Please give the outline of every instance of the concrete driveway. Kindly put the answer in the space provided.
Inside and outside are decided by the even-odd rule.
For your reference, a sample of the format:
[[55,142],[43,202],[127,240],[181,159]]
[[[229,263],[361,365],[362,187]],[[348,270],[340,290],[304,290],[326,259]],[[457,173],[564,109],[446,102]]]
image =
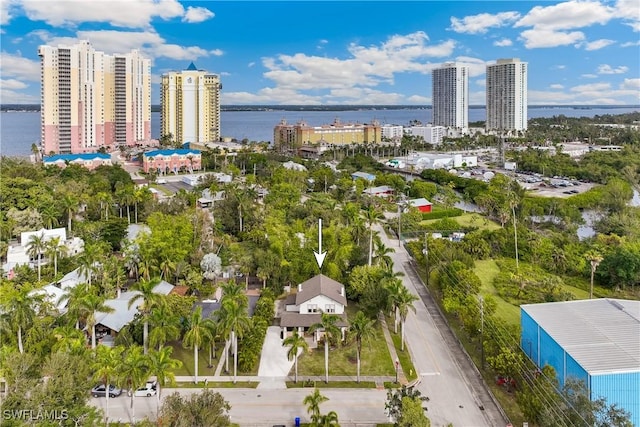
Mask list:
[[285,379],[289,374],[294,362],[288,360],[287,356],[288,348],[282,345],[281,332],[281,328],[277,326],[268,327],[262,350],[259,368],[258,375],[262,380],[258,388],[265,389],[287,388],[284,383]]

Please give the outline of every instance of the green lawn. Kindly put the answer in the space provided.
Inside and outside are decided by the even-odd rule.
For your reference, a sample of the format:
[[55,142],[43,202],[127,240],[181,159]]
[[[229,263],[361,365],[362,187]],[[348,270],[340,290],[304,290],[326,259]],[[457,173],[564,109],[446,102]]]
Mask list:
[[[485,229],[490,230],[495,230],[500,228],[500,225],[478,213],[465,213],[465,214],[451,218],[459,224],[464,227],[476,227],[481,230]],[[426,225],[441,220],[439,219],[432,219],[430,220],[424,220],[420,223]]]
[[481,281],[481,287],[480,292],[483,296],[490,295],[494,298],[497,304],[496,313],[502,319],[510,324],[520,324],[520,308],[506,301],[499,296],[493,284],[493,280],[499,274],[499,268],[494,260],[476,260],[474,271]]
[[[207,382],[206,388],[214,389],[215,388],[257,388],[259,382],[243,381],[238,381],[234,384],[233,382],[229,381],[222,381],[218,382]],[[175,388],[205,388],[204,381],[200,381],[197,385],[192,382],[180,382],[176,383]]]
[[[173,371],[174,375],[181,376],[194,376],[194,353],[193,349],[184,349],[181,342],[172,342],[167,344],[173,347],[172,358],[180,360],[183,364],[181,368],[175,369]],[[200,349],[198,359],[198,376],[214,375],[221,351],[221,348],[216,348],[217,356],[212,362],[213,366],[212,368],[208,368],[208,349]]]
[[[397,335],[391,329],[390,331],[391,335],[398,357],[401,366],[405,376],[409,383],[417,379],[417,373],[411,359],[409,352],[405,343],[404,351],[401,350],[401,330],[399,327]],[[394,373],[395,376],[395,370]]]
[[354,381],[329,381],[329,383],[325,383],[324,381],[313,381],[309,382],[299,381],[296,383],[292,381],[287,381],[286,384],[287,388],[307,388],[311,389],[316,388],[366,388],[370,389],[372,388],[376,388],[375,382],[369,381],[362,381],[358,383]]
[[[371,340],[369,344],[364,343],[362,347],[361,362],[361,375],[394,375],[394,367],[381,329],[378,324],[376,327],[376,336]],[[329,375],[346,375],[355,376],[357,372],[356,357],[356,347],[354,342],[350,344],[329,349]],[[316,375],[321,376],[325,375],[324,362],[324,344],[320,344],[317,349],[311,349],[300,356],[298,362],[298,374],[308,376]]]
[[[395,371],[380,324],[376,321],[375,328],[375,337],[371,339],[369,343],[363,343],[361,358],[361,375],[393,375]],[[329,375],[348,375],[355,376],[357,372],[356,346],[354,342],[337,348],[329,348]],[[317,375],[321,376],[325,375],[324,364],[324,344],[321,343],[318,348],[304,353],[298,359],[298,374],[308,376]],[[347,310],[350,318],[357,310],[355,304],[350,304]],[[292,368],[290,375],[294,374],[294,368]]]

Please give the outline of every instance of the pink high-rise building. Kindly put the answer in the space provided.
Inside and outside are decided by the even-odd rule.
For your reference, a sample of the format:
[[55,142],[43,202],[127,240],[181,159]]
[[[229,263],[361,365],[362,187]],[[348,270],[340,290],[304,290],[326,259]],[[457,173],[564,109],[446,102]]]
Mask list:
[[104,147],[108,151],[122,145],[145,144],[151,142],[151,77],[150,60],[144,58],[135,50],[125,54],[110,55],[95,50],[86,40],[71,46],[39,46],[39,54],[41,61],[41,142],[45,154],[56,153],[63,154],[95,152]]

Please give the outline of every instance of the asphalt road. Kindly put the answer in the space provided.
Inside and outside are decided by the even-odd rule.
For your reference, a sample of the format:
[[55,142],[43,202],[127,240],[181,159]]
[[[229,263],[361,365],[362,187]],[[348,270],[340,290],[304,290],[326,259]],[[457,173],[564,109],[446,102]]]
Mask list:
[[394,262],[394,270],[403,273],[402,280],[411,293],[422,298],[414,304],[416,312],[409,311],[405,327],[406,341],[419,377],[418,390],[430,400],[424,404],[428,409],[427,414],[434,426],[446,425],[451,422],[455,427],[505,426],[507,422],[486,391],[475,368],[465,361],[466,356],[459,348],[454,338],[445,339],[447,329],[442,319],[433,317],[422,299],[425,289],[413,271],[405,266],[410,259],[404,248],[398,246],[398,240],[389,240],[383,230],[379,228],[381,240],[386,246],[395,250],[391,256]]
[[[245,389],[217,389],[231,405],[230,416],[233,422],[239,423],[243,427],[258,427],[278,425],[294,426],[295,417],[300,417],[302,422],[310,422],[305,406],[302,403],[303,399],[313,391],[309,388],[303,389],[269,390]],[[384,406],[386,399],[386,391],[371,389],[321,389],[321,393],[330,399],[321,405],[321,411],[325,413],[332,410],[338,412],[341,425],[372,425],[389,421],[384,412]],[[130,420],[129,404],[130,400],[124,394],[109,401],[109,412],[110,420],[120,420],[125,422]],[[135,413],[137,420],[146,417],[155,418],[156,397],[135,397]],[[165,389],[162,393],[163,398],[175,391],[185,396],[201,390],[199,389]],[[104,410],[106,398],[92,398],[91,403]]]

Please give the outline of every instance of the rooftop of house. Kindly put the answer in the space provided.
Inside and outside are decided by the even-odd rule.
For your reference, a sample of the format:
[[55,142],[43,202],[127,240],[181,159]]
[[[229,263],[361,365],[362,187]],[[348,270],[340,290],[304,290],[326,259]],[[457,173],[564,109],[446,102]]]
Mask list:
[[346,307],[347,303],[344,287],[342,284],[322,274],[319,274],[304,282],[298,285],[298,291],[296,294],[295,304],[299,305],[317,296],[322,295],[332,299]]

